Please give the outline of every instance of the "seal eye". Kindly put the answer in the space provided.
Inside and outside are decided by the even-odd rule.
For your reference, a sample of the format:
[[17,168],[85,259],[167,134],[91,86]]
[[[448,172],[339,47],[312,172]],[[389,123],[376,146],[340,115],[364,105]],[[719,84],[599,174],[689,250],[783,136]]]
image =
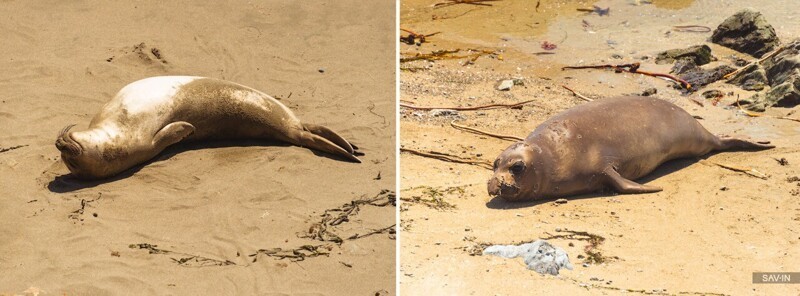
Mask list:
[[521,174],[524,171],[525,167],[524,163],[521,161],[516,161],[509,169],[509,170],[512,174],[517,175]]
[[495,171],[498,167],[499,163],[499,159],[496,159],[493,164],[493,168]]

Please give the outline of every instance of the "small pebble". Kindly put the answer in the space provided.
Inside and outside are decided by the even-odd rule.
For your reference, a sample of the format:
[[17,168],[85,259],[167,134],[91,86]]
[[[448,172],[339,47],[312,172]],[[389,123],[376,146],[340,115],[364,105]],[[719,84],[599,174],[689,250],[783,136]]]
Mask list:
[[568,202],[568,200],[566,199],[561,198],[563,199],[558,199],[554,202],[557,204],[564,204]]
[[508,91],[513,87],[514,83],[514,81],[512,80],[504,80],[498,85],[497,90],[504,91]]
[[324,73],[325,71],[325,69],[323,68],[321,68],[319,69],[318,70],[319,73]]

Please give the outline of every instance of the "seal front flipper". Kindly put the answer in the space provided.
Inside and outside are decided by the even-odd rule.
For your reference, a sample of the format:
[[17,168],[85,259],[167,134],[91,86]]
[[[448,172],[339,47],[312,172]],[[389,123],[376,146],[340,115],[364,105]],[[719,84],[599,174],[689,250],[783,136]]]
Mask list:
[[353,153],[352,146],[349,151],[327,139],[310,131],[303,130],[298,137],[300,146],[341,156],[353,162],[361,163],[361,160],[356,157]]
[[181,141],[190,135],[195,132],[195,128],[192,124],[183,121],[179,121],[168,124],[156,133],[152,142],[155,147],[162,149]]
[[662,188],[654,186],[648,185],[643,185],[627,179],[623,177],[611,166],[608,166],[603,172],[607,179],[606,184],[614,188],[618,193],[625,194],[633,194],[650,193],[662,191]]

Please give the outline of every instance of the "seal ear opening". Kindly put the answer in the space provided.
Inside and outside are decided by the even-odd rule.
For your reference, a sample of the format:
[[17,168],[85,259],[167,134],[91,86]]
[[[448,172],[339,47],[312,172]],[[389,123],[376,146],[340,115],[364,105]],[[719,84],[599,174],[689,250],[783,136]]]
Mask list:
[[308,131],[315,135],[319,136],[326,139],[340,147],[346,151],[350,154],[354,154],[355,152],[354,146],[352,145],[342,137],[333,131],[323,126],[312,124],[303,123],[303,128]]

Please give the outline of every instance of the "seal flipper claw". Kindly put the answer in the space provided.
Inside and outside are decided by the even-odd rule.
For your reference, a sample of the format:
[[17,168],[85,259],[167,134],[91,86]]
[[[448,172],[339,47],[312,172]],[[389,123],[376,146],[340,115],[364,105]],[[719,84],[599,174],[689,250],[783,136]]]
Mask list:
[[341,136],[326,127],[318,125],[306,123],[303,123],[303,128],[311,133],[326,139],[340,147],[346,151],[350,154],[354,154],[354,150],[357,148],[351,144]]
[[191,124],[187,122],[181,121],[169,123],[156,133],[152,142],[155,147],[162,149],[181,141],[190,135],[195,132],[195,127]]
[[650,193],[662,191],[662,188],[654,186],[640,184],[625,178],[620,175],[613,167],[610,166],[603,171],[607,178],[607,184],[613,187],[618,193],[625,194],[633,194]]
[[298,145],[308,148],[341,156],[349,160],[354,162],[361,163],[361,160],[357,158],[354,154],[346,150],[342,147],[327,139],[326,138],[308,131],[302,131],[298,138],[299,141]]

